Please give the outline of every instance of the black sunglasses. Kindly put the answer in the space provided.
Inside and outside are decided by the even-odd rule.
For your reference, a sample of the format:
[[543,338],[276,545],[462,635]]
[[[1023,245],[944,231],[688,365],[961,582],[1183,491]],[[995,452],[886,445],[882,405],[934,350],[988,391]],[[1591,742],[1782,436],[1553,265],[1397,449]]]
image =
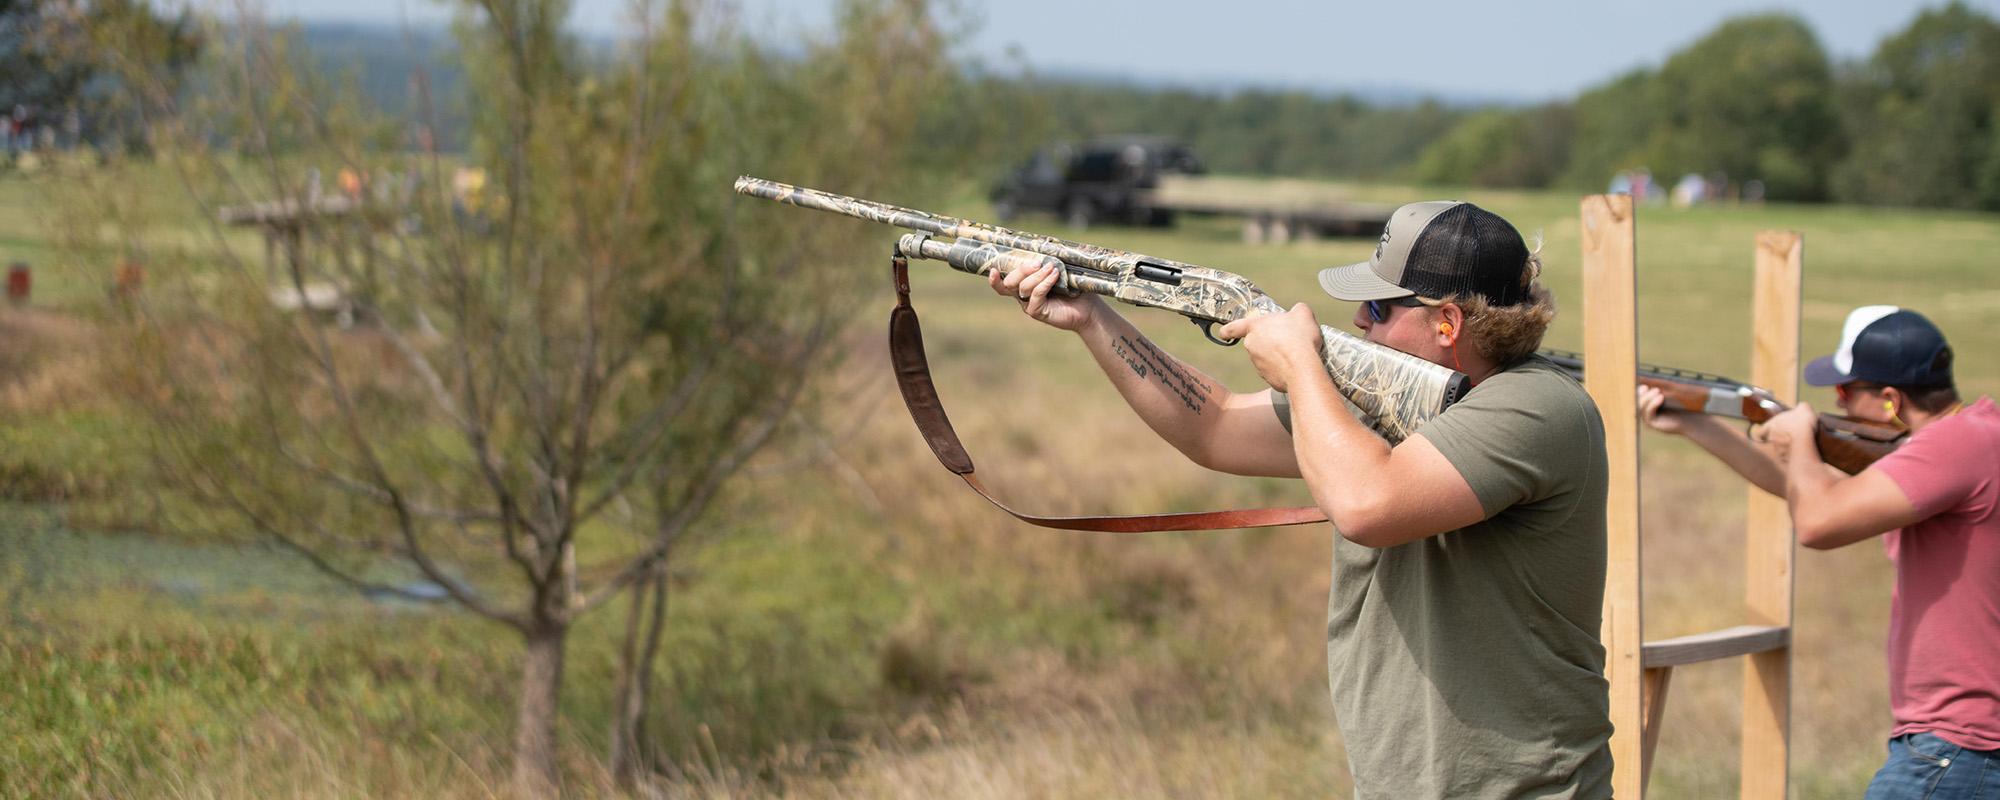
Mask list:
[[1389,313],[1388,306],[1413,307],[1420,307],[1426,304],[1418,297],[1413,295],[1389,300],[1366,300],[1364,304],[1371,320],[1376,323],[1385,322]]

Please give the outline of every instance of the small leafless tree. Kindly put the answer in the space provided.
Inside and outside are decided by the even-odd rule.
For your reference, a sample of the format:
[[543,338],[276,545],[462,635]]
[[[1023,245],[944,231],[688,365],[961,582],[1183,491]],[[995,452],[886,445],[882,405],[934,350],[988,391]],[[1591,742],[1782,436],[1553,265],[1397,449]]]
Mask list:
[[[201,215],[199,237],[141,227],[120,234],[149,264],[148,290],[129,302],[118,340],[127,397],[151,416],[164,486],[294,551],[340,581],[377,593],[415,595],[431,586],[462,608],[519,632],[524,646],[514,747],[516,789],[540,797],[557,787],[557,721],[566,639],[576,621],[632,591],[612,733],[614,769],[627,778],[645,767],[644,719],[668,591],[668,563],[733,474],[772,436],[838,354],[828,348],[877,270],[852,258],[871,231],[852,223],[735,202],[729,186],[738,172],[756,172],[863,193],[912,191],[901,181],[923,92],[949,76],[937,19],[925,0],[855,0],[843,4],[834,33],[768,53],[733,32],[728,9],[690,1],[642,9],[614,52],[585,52],[559,28],[568,5],[557,0],[475,0],[457,26],[470,84],[467,98],[429,98],[421,74],[412,112],[386,116],[337,99],[302,56],[248,16],[218,30],[199,96],[160,91],[144,98],[157,160],[93,184],[131,187],[131,175],[171,173]],[[439,153],[430,109],[464,101],[473,121],[469,154]],[[149,65],[109,52],[138,86]]]

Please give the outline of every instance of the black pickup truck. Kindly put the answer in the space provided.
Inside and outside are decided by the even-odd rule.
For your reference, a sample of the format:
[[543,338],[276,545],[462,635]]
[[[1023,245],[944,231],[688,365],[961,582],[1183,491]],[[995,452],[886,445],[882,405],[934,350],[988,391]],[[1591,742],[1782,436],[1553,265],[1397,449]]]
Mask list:
[[1174,224],[1178,216],[1233,217],[1243,220],[1243,240],[1253,244],[1273,244],[1331,236],[1378,237],[1394,208],[1345,200],[1337,187],[1308,197],[1258,186],[1254,180],[1200,177],[1206,170],[1186,145],[1160,136],[1120,136],[1092,140],[1081,145],[1058,145],[1042,149],[993,187],[989,195],[1001,225],[1024,212],[1052,212],[1076,230],[1100,223],[1165,227]]
[[1080,145],[1057,145],[1042,149],[996,185],[989,194],[1002,225],[1020,213],[1032,211],[1054,213],[1075,229],[1101,222],[1113,222],[1136,225],[1167,226],[1174,222],[1174,210],[1151,205],[1148,198],[1163,174],[1194,175],[1206,171],[1186,146],[1165,137],[1123,136],[1091,140]]

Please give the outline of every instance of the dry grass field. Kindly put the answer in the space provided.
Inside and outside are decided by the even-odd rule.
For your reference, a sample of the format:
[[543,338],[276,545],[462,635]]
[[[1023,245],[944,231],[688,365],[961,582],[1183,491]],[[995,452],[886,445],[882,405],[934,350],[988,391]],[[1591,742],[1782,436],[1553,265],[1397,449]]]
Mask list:
[[[676,586],[666,657],[670,688],[658,720],[680,768],[653,788],[668,797],[1326,797],[1346,794],[1345,755],[1326,700],[1323,628],[1329,545],[1325,528],[1128,536],[1066,534],[1018,525],[968,492],[922,448],[892,391],[881,344],[881,303],[847,333],[853,341],[818,410],[757,464],[710,519],[713,536]],[[0,424],[11,503],[0,510],[0,695],[0,731],[0,794],[493,797],[502,781],[511,648],[503,635],[464,615],[352,598],[270,551],[97,529],[82,508],[143,502],[96,483],[43,480],[67,453],[116,453],[117,423],[68,391],[24,391],[46,371],[87,374],[88,347],[8,362]],[[1748,296],[1754,232],[1783,227],[1806,234],[1805,357],[1830,347],[1847,308],[1872,301],[1904,304],[1930,313],[1959,347],[1962,389],[1974,395],[2000,391],[1992,321],[2000,312],[2000,219],[1985,215],[1773,205],[1640,211],[1641,354],[1649,361],[1734,375],[1748,373]],[[1036,511],[1127,513],[1306,501],[1297,482],[1221,477],[1186,463],[1128,414],[1075,341],[1030,323],[976,281],[940,268],[915,276],[933,364],[952,419],[997,493]],[[1792,783],[1798,798],[1855,797],[1877,764],[1888,725],[1881,653],[1891,577],[1877,543],[1800,554]],[[1740,623],[1743,486],[1685,444],[1650,435],[1643,441],[1646,626],[1654,638]],[[1343,324],[1352,310],[1317,295],[1314,268],[1364,259],[1374,242],[1349,240],[1248,248],[1227,220],[1193,220],[1176,231],[1092,230],[1072,237],[1244,273],[1283,300],[1308,300],[1329,324]],[[1739,666],[1722,662],[1678,671],[1652,788],[1663,799],[1733,796]],[[1577,197],[1361,185],[1342,189],[1358,200],[1395,202],[1459,195],[1498,211],[1544,242],[1546,277],[1562,300],[1577,297]],[[581,795],[609,793],[600,760],[615,624],[607,617],[578,633],[564,704],[570,785]],[[1130,315],[1167,349],[1242,389],[1259,385],[1241,352],[1208,345],[1186,321],[1136,309]],[[29,188],[0,178],[0,249],[0,259],[41,259]],[[88,297],[89,275],[40,275],[57,305]],[[884,270],[873,251],[827,254],[827,269]],[[1549,345],[1577,346],[1580,310],[1567,304]],[[1258,182],[1247,191],[1322,192],[1302,182]],[[978,217],[987,210],[971,202],[940,210]]]

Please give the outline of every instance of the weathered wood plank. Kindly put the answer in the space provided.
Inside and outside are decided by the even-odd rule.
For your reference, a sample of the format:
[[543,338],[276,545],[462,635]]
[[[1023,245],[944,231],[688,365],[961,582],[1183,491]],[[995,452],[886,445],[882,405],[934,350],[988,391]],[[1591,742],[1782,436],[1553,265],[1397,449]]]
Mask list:
[[1609,468],[1607,507],[1607,573],[1602,638],[1606,651],[1606,672],[1610,685],[1614,794],[1635,800],[1643,796],[1645,770],[1641,648],[1643,643],[1641,597],[1638,462],[1639,448],[1636,409],[1636,235],[1632,201],[1628,195],[1585,196],[1581,204],[1584,338],[1586,359],[1594,368],[1585,371],[1585,385],[1602,415]]
[[[1796,231],[1765,231],[1756,238],[1752,382],[1771,390],[1782,403],[1796,403],[1798,393],[1800,305],[1803,270],[1803,239]],[[1788,792],[1790,685],[1791,663],[1789,645],[1753,654],[1745,663],[1741,739],[1741,797],[1747,800],[1784,800]],[[1785,501],[1749,487],[1746,544],[1746,610],[1750,623],[1789,628],[1793,620],[1795,538]]]
[[1643,762],[1642,791],[1648,783],[1663,720],[1665,704],[1672,671],[1672,667],[1648,667],[1644,672],[1643,703],[1644,729],[1642,746]]
[[1642,661],[1645,668],[1677,666],[1767,652],[1789,646],[1790,630],[1784,627],[1743,625],[1721,630],[1646,643],[1642,649]]

